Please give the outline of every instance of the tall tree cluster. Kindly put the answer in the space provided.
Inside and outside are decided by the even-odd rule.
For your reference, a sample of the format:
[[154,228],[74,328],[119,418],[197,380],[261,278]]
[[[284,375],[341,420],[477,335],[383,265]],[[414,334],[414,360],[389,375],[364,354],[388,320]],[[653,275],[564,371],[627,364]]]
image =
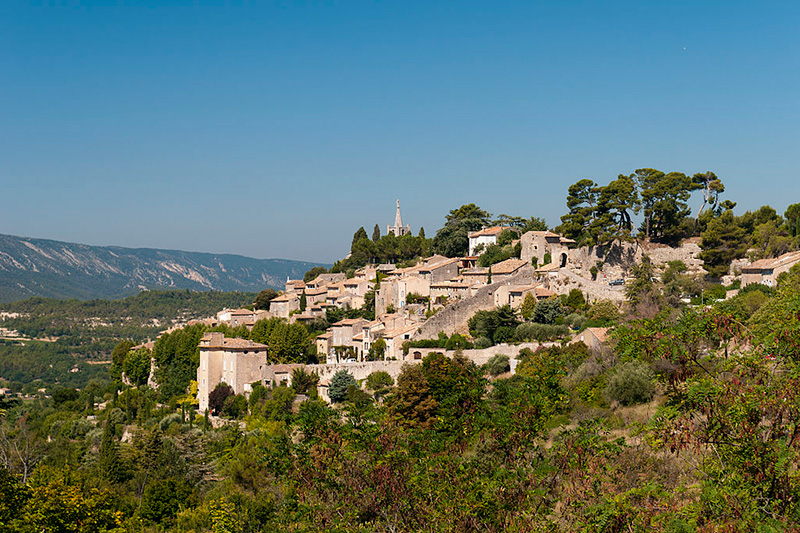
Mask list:
[[[582,179],[569,187],[566,202],[569,212],[561,217],[563,223],[558,229],[565,235],[584,245],[604,244],[616,240],[629,240],[634,230],[633,215],[641,214],[643,218],[638,231],[642,236],[653,241],[673,244],[699,230],[697,222],[707,213],[719,213],[720,196],[724,191],[724,183],[712,172],[698,173],[691,177],[681,172],[664,172],[650,168],[641,168],[627,176],[622,174],[606,185],[600,185],[589,179]],[[703,201],[694,220],[690,217],[691,211],[687,203],[693,192],[702,191]]]

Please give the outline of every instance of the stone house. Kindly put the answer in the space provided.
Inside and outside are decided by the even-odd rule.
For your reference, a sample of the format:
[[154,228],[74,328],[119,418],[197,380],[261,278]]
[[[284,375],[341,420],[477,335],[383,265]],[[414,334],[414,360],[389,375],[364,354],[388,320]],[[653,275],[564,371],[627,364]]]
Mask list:
[[515,258],[511,258],[504,261],[491,265],[492,283],[500,282],[512,277],[519,273],[523,267],[527,266],[528,262]]
[[251,310],[242,308],[240,309],[226,309],[216,314],[219,323],[223,323],[235,327],[242,325],[252,328],[256,321],[266,318],[268,318],[272,315],[267,311],[263,310]]
[[430,288],[430,296],[431,300],[435,301],[442,298],[452,299],[470,297],[470,286],[467,282],[461,281],[441,281],[443,282],[431,283]]
[[343,273],[322,273],[313,280],[306,283],[306,287],[315,289],[319,288],[324,287],[332,283],[335,283],[346,280],[346,275]]
[[285,293],[301,292],[307,286],[303,280],[293,280],[287,279],[285,286]]
[[250,393],[252,383],[261,381],[263,368],[267,365],[268,354],[266,345],[253,342],[248,340],[235,338],[226,338],[222,332],[209,332],[204,335],[199,344],[200,356],[200,362],[197,372],[199,411],[204,412],[208,407],[208,401],[209,393],[215,389],[217,385],[223,382],[228,384],[236,394]]
[[488,275],[489,269],[485,267],[476,267],[468,269],[462,271],[460,276],[464,283],[471,287],[482,285],[486,285],[488,281]]
[[558,234],[548,231],[529,231],[522,235],[521,240],[521,254],[520,259],[530,264],[535,257],[537,261],[537,265],[543,265],[545,262],[545,256],[549,254],[551,261],[556,264],[561,268],[565,267],[569,260],[569,249],[575,244],[574,240],[566,238]]
[[474,256],[478,247],[482,245],[482,250],[485,250],[489,246],[497,243],[498,236],[505,230],[510,228],[502,226],[495,226],[468,233],[469,245],[469,256]]
[[760,283],[770,287],[775,287],[777,283],[777,278],[781,273],[788,272],[792,267],[800,262],[800,251],[794,251],[782,255],[776,258],[759,260],[741,268],[741,283],[742,287],[755,283]]
[[588,346],[590,352],[597,353],[603,349],[608,338],[608,332],[609,328],[590,327],[579,333],[572,339],[571,343],[582,342]]
[[555,293],[541,285],[502,285],[496,289],[494,295],[495,307],[500,307],[508,305],[515,309],[521,306],[527,294],[531,294],[539,301],[543,300],[555,295]]
[[299,310],[300,304],[300,296],[296,293],[286,293],[275,298],[270,302],[270,312],[273,316],[283,318],[289,318],[291,312],[294,311]]
[[333,333],[330,329],[315,338],[315,343],[318,356],[321,361],[326,360],[333,355]]
[[384,355],[386,359],[405,360],[407,356],[404,356],[402,346],[404,342],[411,339],[418,326],[417,324],[413,324],[400,327],[384,332],[383,338],[386,343],[386,350]]
[[386,313],[391,305],[396,310],[401,310],[406,304],[406,299],[408,295],[414,293],[426,297],[430,297],[430,282],[419,276],[405,276],[407,277],[391,278],[384,279],[381,283],[380,287],[375,296],[376,310],[376,316],[380,317]]

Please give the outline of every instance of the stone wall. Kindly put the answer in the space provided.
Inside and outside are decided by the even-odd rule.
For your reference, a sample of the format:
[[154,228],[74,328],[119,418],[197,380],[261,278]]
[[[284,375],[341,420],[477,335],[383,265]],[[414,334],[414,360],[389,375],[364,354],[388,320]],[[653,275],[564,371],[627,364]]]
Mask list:
[[412,338],[414,340],[437,338],[440,331],[450,336],[455,333],[464,334],[468,332],[467,322],[477,311],[494,309],[494,291],[503,284],[520,285],[533,283],[536,279],[536,274],[532,266],[526,266],[521,269],[521,272],[506,280],[481,287],[474,296],[460,300],[442,309],[435,315],[423,323]]

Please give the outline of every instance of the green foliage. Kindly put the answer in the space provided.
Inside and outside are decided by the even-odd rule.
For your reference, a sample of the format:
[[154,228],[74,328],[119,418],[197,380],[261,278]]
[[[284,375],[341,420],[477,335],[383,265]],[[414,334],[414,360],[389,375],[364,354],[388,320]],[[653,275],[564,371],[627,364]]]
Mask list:
[[394,385],[394,381],[388,373],[384,371],[375,371],[368,376],[365,382],[367,388],[374,391],[380,390]]
[[495,244],[490,244],[480,256],[478,260],[478,266],[483,267],[489,267],[494,264],[501,262],[514,257],[519,258],[521,249],[519,246],[513,246],[510,244],[503,245]]
[[256,310],[268,310],[270,305],[271,300],[278,296],[278,292],[272,289],[265,289],[260,291],[254,300],[253,305]]
[[192,506],[194,498],[194,493],[191,487],[187,485],[185,481],[173,479],[154,480],[147,486],[143,494],[141,512],[142,518],[152,523],[163,525],[167,524],[174,519],[179,510]]
[[371,361],[384,360],[386,347],[386,343],[384,339],[380,338],[373,342],[370,348],[367,359]]
[[303,279],[304,283],[308,283],[312,281],[317,278],[321,274],[329,272],[325,267],[318,266],[310,269],[304,274]]
[[335,373],[331,379],[328,394],[332,403],[339,403],[345,401],[347,397],[347,390],[349,386],[357,384],[353,376],[343,369]]
[[530,342],[535,341],[542,342],[554,340],[564,337],[569,334],[569,329],[567,325],[561,324],[546,324],[530,322],[526,322],[517,326],[515,333],[515,340],[522,342]]
[[555,324],[559,318],[567,315],[569,311],[562,304],[560,298],[553,297],[548,299],[537,302],[537,303],[532,316],[532,321],[540,324]]
[[727,273],[732,260],[743,256],[747,248],[747,244],[745,240],[746,230],[729,209],[710,222],[703,233],[700,245],[702,250],[698,257],[704,261],[703,268],[713,277],[721,277]]
[[520,313],[525,320],[531,320],[536,307],[537,301],[533,293],[529,292],[525,296],[522,303],[520,307]]
[[478,311],[474,316],[469,319],[468,324],[471,335],[475,338],[485,337],[495,344],[506,342],[512,339],[516,328],[520,323],[510,306],[507,305],[490,311]]
[[489,374],[494,377],[510,371],[509,356],[501,354],[495,354],[486,364],[486,369]]
[[217,385],[209,394],[209,409],[212,414],[217,415],[221,414],[225,406],[227,399],[235,395],[233,388],[226,383],[222,382]]
[[446,218],[446,223],[436,234],[432,242],[432,252],[448,257],[458,257],[467,255],[469,250],[468,233],[479,230],[490,223],[490,214],[471,203],[450,211]]
[[578,289],[571,289],[564,302],[564,304],[574,310],[579,311],[585,309],[586,305],[586,301],[584,296],[582,292]]
[[164,334],[156,340],[152,355],[156,365],[155,379],[159,383],[161,398],[166,399],[185,394],[190,382],[196,375],[197,368],[199,364],[199,342],[205,332],[205,327],[200,324],[195,324]]
[[[252,302],[255,294],[249,293],[192,292],[177,291],[144,291],[134,296],[118,300],[98,300],[86,301],[37,298],[3,305],[1,310],[20,314],[15,318],[0,319],[0,326],[18,330],[24,335],[35,338],[58,337],[55,342],[27,342],[23,345],[0,342],[0,375],[9,380],[30,383],[37,379],[42,380],[42,386],[58,383],[81,388],[94,378],[107,378],[109,367],[103,364],[87,364],[111,359],[111,379],[120,379],[125,356],[134,344],[156,337],[160,331],[178,322],[210,316],[223,308],[241,307]],[[154,318],[160,325],[153,325]]]
[[273,363],[306,363],[315,356],[315,347],[313,343],[313,339],[304,325],[297,322],[291,324],[281,319],[273,317],[273,318],[258,320],[249,334],[250,340],[267,345],[269,361]]
[[796,203],[788,206],[784,214],[784,215],[789,233],[792,237],[797,237],[800,233],[800,203]]
[[116,380],[120,380],[126,358],[130,350],[135,344],[135,343],[129,340],[122,340],[112,349],[110,373],[112,379]]
[[140,386],[146,385],[150,374],[151,366],[151,359],[152,355],[150,350],[145,347],[142,347],[135,350],[130,351],[125,359],[122,367],[125,376],[133,385]]
[[298,394],[307,394],[312,391],[316,392],[316,388],[319,382],[319,375],[315,372],[309,372],[302,368],[293,369],[291,382],[292,384],[292,389]]
[[587,314],[588,318],[595,320],[608,321],[615,321],[619,318],[620,314],[618,306],[613,301],[604,299],[605,300],[600,300],[591,306]]
[[655,376],[649,366],[638,361],[627,361],[614,368],[608,379],[606,393],[609,398],[623,405],[631,405],[648,402],[652,399],[655,391],[654,380]]

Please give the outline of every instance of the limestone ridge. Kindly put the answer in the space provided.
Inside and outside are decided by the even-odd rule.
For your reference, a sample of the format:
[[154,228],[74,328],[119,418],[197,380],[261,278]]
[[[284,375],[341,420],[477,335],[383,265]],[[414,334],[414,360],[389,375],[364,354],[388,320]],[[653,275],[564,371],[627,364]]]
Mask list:
[[283,259],[257,259],[234,255],[150,249],[93,246],[42,239],[26,238],[0,234],[0,303],[37,296],[84,299],[125,297],[145,288],[172,288],[198,290],[241,291],[256,292],[266,288],[282,288],[286,277],[296,278],[317,264]]

